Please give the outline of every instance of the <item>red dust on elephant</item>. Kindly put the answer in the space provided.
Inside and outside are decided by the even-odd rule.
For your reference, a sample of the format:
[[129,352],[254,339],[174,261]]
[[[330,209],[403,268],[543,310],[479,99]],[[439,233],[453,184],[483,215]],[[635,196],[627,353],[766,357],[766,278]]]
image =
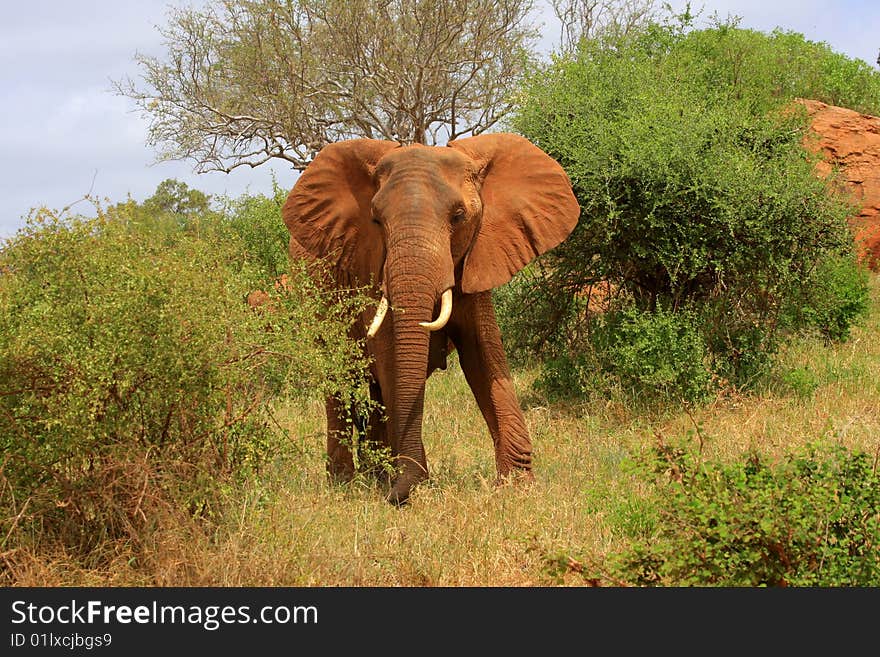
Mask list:
[[[457,349],[461,367],[486,422],[493,441],[499,482],[518,474],[531,478],[532,446],[509,371],[491,298],[491,289],[503,284],[535,257],[560,244],[576,226],[580,211],[567,175],[558,163],[524,138],[510,134],[492,134],[459,139],[442,148],[365,139],[327,145],[299,177],[282,211],[290,236],[291,258],[320,258],[330,263],[335,284],[342,288],[369,286],[377,303],[352,328],[352,338],[363,338],[372,358],[370,391],[372,399],[384,407],[384,419],[378,411],[357,423],[368,429],[369,439],[389,448],[397,468],[386,499],[398,505],[407,500],[414,486],[428,477],[428,466],[421,434],[426,379],[436,369],[445,367],[448,349]],[[355,474],[349,436],[353,410],[331,397],[326,403],[328,471],[333,480],[346,480]]]

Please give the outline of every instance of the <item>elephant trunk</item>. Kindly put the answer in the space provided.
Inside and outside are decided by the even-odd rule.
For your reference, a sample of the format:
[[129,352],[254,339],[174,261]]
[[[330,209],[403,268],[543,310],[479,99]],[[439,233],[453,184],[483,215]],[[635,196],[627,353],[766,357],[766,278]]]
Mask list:
[[428,476],[427,462],[422,438],[422,424],[431,326],[435,326],[434,311],[438,299],[451,286],[452,270],[451,255],[443,256],[444,250],[433,244],[426,244],[421,240],[402,240],[388,249],[387,287],[393,312],[394,371],[392,376],[394,384],[388,419],[393,452],[397,459],[398,472],[388,496],[390,503],[401,504],[407,500],[413,487]]

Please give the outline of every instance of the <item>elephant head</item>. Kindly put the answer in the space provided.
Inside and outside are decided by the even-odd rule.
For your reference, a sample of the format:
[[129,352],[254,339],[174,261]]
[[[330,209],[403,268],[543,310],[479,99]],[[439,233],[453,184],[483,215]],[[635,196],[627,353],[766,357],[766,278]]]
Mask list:
[[[384,351],[392,379],[382,392],[388,415],[388,432],[393,453],[400,457],[400,473],[392,488],[392,499],[405,499],[412,485],[427,475],[421,436],[422,411],[431,331],[442,331],[457,302],[505,283],[533,258],[557,245],[574,229],[580,210],[564,170],[555,161],[523,137],[510,134],[492,134],[459,139],[445,147],[405,146],[387,141],[360,139],[327,145],[301,175],[283,207],[283,218],[291,235],[290,253],[326,259],[333,264],[339,286],[375,285],[376,296],[382,295],[379,311],[370,328],[368,342],[386,340],[392,346]],[[390,303],[392,320],[382,322],[385,306]]]

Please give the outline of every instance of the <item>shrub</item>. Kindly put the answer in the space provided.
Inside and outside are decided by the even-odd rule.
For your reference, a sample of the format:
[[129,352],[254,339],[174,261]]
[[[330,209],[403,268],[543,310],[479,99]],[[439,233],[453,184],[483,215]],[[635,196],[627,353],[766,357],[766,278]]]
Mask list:
[[289,233],[281,217],[281,209],[287,197],[287,191],[280,188],[273,180],[273,195],[269,197],[262,195],[245,195],[230,201],[224,216],[224,223],[240,241],[244,250],[253,265],[260,269],[267,280],[272,280],[287,272],[289,267],[288,254]]
[[629,548],[611,558],[607,572],[615,580],[646,586],[878,586],[880,580],[880,481],[874,460],[869,454],[821,440],[788,455],[776,464],[756,453],[747,454],[741,461],[730,464],[702,462],[683,446],[660,445],[637,461],[636,473],[655,484],[653,530],[638,536]]
[[537,384],[551,397],[601,393],[611,387],[623,390],[631,399],[676,401],[686,403],[702,402],[706,399],[710,390],[711,378],[707,350],[689,314],[665,311],[647,312],[632,307],[609,312],[594,320],[588,347],[576,354],[559,356],[548,361]]
[[809,399],[820,386],[820,381],[816,374],[809,368],[805,367],[793,368],[781,374],[781,381],[786,388],[797,397],[801,399]]
[[156,217],[165,214],[171,215],[178,220],[181,225],[186,225],[188,218],[197,219],[210,212],[210,205],[211,197],[198,190],[192,189],[186,184],[175,179],[166,179],[160,183],[154,193],[142,203],[146,216]]
[[827,43],[808,40],[803,34],[778,28],[768,33],[738,27],[739,18],[722,23],[717,22],[707,29],[682,31],[681,44],[672,54],[681,69],[689,71],[707,89],[719,89],[724,96],[732,89],[758,113],[794,98],[808,98],[874,115],[880,115],[880,72],[866,62],[833,51]]
[[603,370],[617,377],[623,386],[634,391],[658,392],[667,398],[693,402],[703,401],[708,393],[710,381],[706,348],[689,315],[667,311],[644,312],[633,308],[607,314],[597,324],[592,336],[592,341]]
[[92,218],[63,219],[46,209],[33,213],[26,227],[4,245],[0,257],[0,450],[4,455],[0,475],[0,534],[11,542],[29,535],[57,539],[69,550],[84,554],[105,541],[125,540],[137,546],[163,509],[207,517],[217,509],[226,487],[253,475],[284,439],[272,417],[272,401],[281,395],[359,394],[364,363],[357,345],[347,339],[347,325],[360,306],[358,298],[321,293],[304,273],[293,270],[289,288],[276,294],[280,312],[256,313],[244,303],[246,293],[265,280],[241,244],[214,222],[203,221],[197,234],[179,228],[174,218],[148,214],[128,203]]
[[[580,339],[594,325],[586,309],[571,302],[597,281],[608,281],[620,299],[646,313],[663,309],[693,315],[716,376],[746,387],[765,373],[781,342],[818,322],[831,335],[844,338],[857,315],[858,281],[825,286],[822,295],[805,293],[815,282],[812,276],[851,256],[853,244],[847,221],[853,209],[828,182],[814,175],[814,157],[801,146],[807,125],[805,110],[790,102],[792,94],[820,87],[825,78],[801,78],[792,63],[818,50],[793,35],[765,35],[727,25],[689,32],[653,23],[621,40],[584,41],[575,55],[557,58],[546,70],[536,73],[525,89],[514,126],[558,160],[568,172],[583,212],[573,235],[541,260],[546,272],[542,293],[551,299],[533,305],[579,309],[578,317],[559,316],[567,325],[554,333],[575,337],[567,349],[575,354],[590,346]],[[799,313],[785,313],[789,299],[802,300]]]
[[865,319],[869,308],[868,271],[853,257],[838,257],[822,260],[810,275],[808,281],[799,290],[799,295],[787,300],[784,310],[785,321],[793,325],[815,330],[828,341],[846,341],[850,336],[851,328]]
[[547,295],[546,289],[549,273],[536,262],[524,268],[508,283],[493,290],[492,294],[499,326],[504,339],[505,353],[513,364],[525,364],[535,355],[555,355],[566,345],[570,337],[567,331],[575,327],[580,300],[575,296]]

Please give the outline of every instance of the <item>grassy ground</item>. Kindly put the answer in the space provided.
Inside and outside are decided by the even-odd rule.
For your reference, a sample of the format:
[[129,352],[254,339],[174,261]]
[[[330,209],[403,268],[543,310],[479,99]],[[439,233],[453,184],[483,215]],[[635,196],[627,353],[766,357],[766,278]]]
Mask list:
[[536,482],[529,486],[495,488],[491,440],[457,363],[429,379],[424,430],[431,480],[416,491],[408,508],[396,510],[384,502],[380,491],[364,480],[344,487],[327,486],[323,458],[323,407],[319,403],[279,409],[279,419],[290,427],[291,443],[283,459],[275,463],[265,480],[231,496],[230,511],[209,530],[172,517],[153,534],[146,555],[136,559],[122,547],[114,564],[93,569],[74,564],[62,554],[17,557],[15,583],[26,585],[95,585],[518,586],[584,583],[573,571],[561,578],[550,573],[548,563],[574,555],[601,566],[603,555],[620,548],[626,539],[616,527],[638,522],[638,484],[621,469],[622,460],[655,441],[700,436],[706,459],[729,460],[752,448],[774,457],[824,435],[875,454],[880,444],[880,278],[872,278],[873,313],[846,344],[827,346],[818,341],[799,344],[782,355],[777,381],[758,394],[728,396],[691,413],[674,411],[636,414],[619,402],[595,402],[581,406],[549,405],[529,390],[533,371],[520,371],[515,376],[534,444]]

